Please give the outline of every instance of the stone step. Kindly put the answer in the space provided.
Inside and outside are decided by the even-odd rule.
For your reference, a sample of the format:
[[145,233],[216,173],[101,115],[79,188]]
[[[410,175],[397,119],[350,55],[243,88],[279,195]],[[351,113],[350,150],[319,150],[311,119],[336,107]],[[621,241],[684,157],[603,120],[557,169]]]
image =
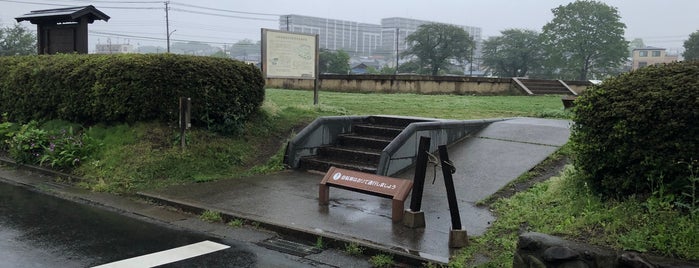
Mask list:
[[375,174],[378,166],[369,165],[365,163],[357,162],[341,161],[334,159],[320,158],[316,156],[311,157],[305,157],[300,160],[299,165],[299,169],[309,170],[313,170],[322,172],[326,172],[333,166],[344,169],[354,170],[366,173]]
[[389,117],[375,116],[371,116],[368,120],[369,125],[370,124],[377,125],[389,126],[406,127],[410,124],[416,122],[424,122],[424,120],[413,119],[411,118]]
[[376,149],[366,148],[350,147],[331,146],[327,147],[323,147],[319,148],[317,156],[323,158],[335,159],[339,159],[348,161],[353,162],[359,162],[378,165],[381,155],[381,151]]
[[353,126],[353,132],[358,135],[377,136],[387,137],[394,138],[400,134],[404,129],[404,127],[395,126],[389,125],[365,124],[359,124]]
[[532,93],[537,94],[543,95],[550,94],[558,94],[556,95],[565,94],[563,95],[571,94],[569,93],[571,92],[566,89],[562,90],[546,89],[530,89],[532,88],[529,89]]
[[380,136],[362,136],[354,134],[343,134],[338,137],[338,145],[342,146],[353,147],[367,148],[379,150],[382,150],[394,139]]

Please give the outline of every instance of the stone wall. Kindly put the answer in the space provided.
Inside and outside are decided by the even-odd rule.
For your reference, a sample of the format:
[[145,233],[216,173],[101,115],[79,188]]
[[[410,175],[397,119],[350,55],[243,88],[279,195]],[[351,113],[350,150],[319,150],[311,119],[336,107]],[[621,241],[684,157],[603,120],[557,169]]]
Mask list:
[[689,263],[649,256],[642,255],[638,253],[617,251],[592,246],[585,244],[567,241],[557,237],[539,233],[530,232],[520,235],[518,243],[518,247],[513,260],[513,268],[525,268],[534,267],[538,268],[553,267],[585,268],[608,267],[634,268],[657,267],[699,267],[698,263]]
[[[494,78],[451,76],[387,75],[321,75],[319,79],[319,90],[327,91],[350,92],[408,93],[423,94],[492,95],[523,95],[526,94],[516,88],[511,78]],[[281,78],[266,78],[266,87],[271,88],[298,89],[313,90],[313,80]],[[566,81],[575,93],[582,93],[590,84],[585,81]]]

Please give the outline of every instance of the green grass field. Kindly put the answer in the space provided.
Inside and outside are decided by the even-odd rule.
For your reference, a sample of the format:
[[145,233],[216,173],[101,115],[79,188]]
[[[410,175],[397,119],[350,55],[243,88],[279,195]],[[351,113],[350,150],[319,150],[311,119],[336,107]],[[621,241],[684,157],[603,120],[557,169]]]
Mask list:
[[[552,95],[540,96],[479,96],[457,95],[428,95],[406,94],[354,93],[321,92],[319,94],[319,109],[332,113],[347,115],[395,115],[450,119],[471,119],[525,116],[540,117],[565,117],[561,100],[561,96]],[[272,89],[266,89],[266,101],[275,104],[280,107],[297,107],[307,109],[313,106],[313,91]]]

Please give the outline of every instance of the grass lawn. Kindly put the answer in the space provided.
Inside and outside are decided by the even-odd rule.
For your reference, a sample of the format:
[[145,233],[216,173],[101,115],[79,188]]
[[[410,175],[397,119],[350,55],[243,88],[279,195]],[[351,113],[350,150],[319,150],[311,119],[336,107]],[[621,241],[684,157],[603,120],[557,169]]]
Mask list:
[[[494,118],[522,116],[541,117],[565,117],[561,100],[561,96],[552,95],[542,96],[474,96],[452,95],[428,95],[406,94],[352,93],[321,92],[319,94],[320,109],[330,113],[346,115],[397,115],[449,119],[471,119]],[[282,107],[297,107],[305,109],[311,109],[313,101],[313,91],[305,91],[274,89],[266,89],[266,101]]]

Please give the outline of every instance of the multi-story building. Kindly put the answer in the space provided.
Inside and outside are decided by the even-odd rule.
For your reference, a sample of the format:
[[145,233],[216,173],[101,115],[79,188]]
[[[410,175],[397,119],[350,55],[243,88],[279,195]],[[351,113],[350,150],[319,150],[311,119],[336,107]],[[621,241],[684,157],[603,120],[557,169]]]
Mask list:
[[349,21],[298,15],[282,15],[279,20],[280,24],[279,30],[301,33],[319,34],[319,47],[332,50],[343,50],[351,55],[360,56],[367,56],[372,55],[380,48],[381,42],[381,26],[376,24],[371,24]]
[[645,66],[663,63],[668,63],[673,62],[678,60],[678,55],[667,55],[665,48],[662,48],[647,46],[643,48],[638,48],[633,50],[632,59],[632,66],[631,70],[636,70]]
[[[439,23],[437,22],[395,17],[382,19],[380,24],[371,24],[340,20],[296,15],[282,15],[279,19],[280,30],[300,33],[319,34],[319,47],[334,50],[341,49],[354,56],[361,56],[382,55],[388,58],[395,57],[396,52],[400,53],[410,46],[404,41],[408,36],[416,31],[421,24]],[[481,43],[481,27],[455,25],[462,28],[475,40],[477,45]],[[479,50],[474,51],[479,56]]]
[[107,44],[97,44],[96,46],[95,53],[98,54],[115,54],[134,53],[134,50],[132,45],[128,44],[113,44],[109,43]]

